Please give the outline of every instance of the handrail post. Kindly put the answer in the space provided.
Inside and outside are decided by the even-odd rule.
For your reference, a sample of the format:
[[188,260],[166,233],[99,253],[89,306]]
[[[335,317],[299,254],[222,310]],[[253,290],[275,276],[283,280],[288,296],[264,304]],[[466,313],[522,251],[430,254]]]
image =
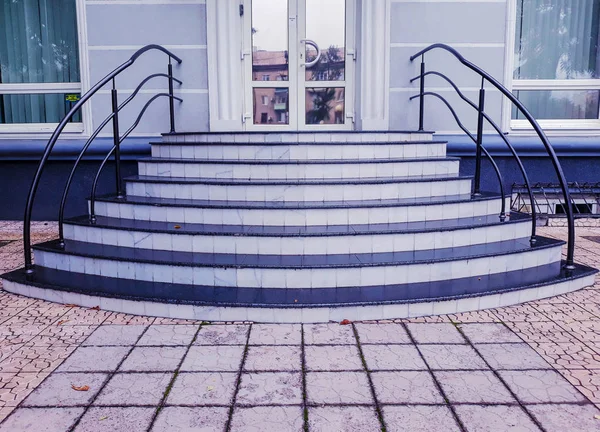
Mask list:
[[173,95],[174,97],[173,84],[173,69],[171,59],[169,56],[168,73],[168,79],[169,99],[170,121],[170,132],[173,133],[175,132],[175,127],[174,106],[174,102]]
[[113,87],[111,91],[112,101],[113,123],[113,140],[115,148],[115,163],[116,185],[116,190],[117,198],[121,199],[124,197],[124,193],[122,189],[122,182],[120,160],[120,136],[119,129],[118,110],[119,112],[118,103],[118,94],[115,85],[115,81],[113,77]]
[[425,85],[424,81],[425,77],[425,70],[424,55],[422,55],[420,69],[420,95],[419,99],[420,103],[419,110],[419,131],[424,131],[424,97]]
[[482,79],[482,85],[479,94],[478,116],[477,129],[476,154],[475,166],[474,185],[474,195],[476,196],[481,195],[481,167],[482,151],[484,115],[483,115],[485,107],[485,96],[484,79]]

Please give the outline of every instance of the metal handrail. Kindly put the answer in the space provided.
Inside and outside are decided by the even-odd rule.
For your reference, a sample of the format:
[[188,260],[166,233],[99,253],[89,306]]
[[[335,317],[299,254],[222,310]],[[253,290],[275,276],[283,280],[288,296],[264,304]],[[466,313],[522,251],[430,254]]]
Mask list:
[[[482,95],[484,85],[486,81],[492,85],[513,103],[529,122],[537,134],[550,158],[556,173],[562,192],[565,203],[565,211],[567,219],[568,234],[566,263],[565,268],[569,270],[574,269],[575,226],[570,194],[568,188],[566,178],[554,150],[542,128],[533,116],[521,102],[505,87],[501,83],[488,73],[473,63],[464,58],[457,50],[446,44],[436,43],[427,47],[410,57],[411,62],[421,56],[420,90],[420,112],[419,125],[421,130],[423,128],[424,104],[424,78],[425,70],[424,55],[428,52],[434,49],[441,49],[450,53],[462,64],[482,77],[482,88],[480,92],[480,100]],[[478,178],[481,160],[480,155],[481,148],[482,128],[481,122],[484,116],[480,114],[484,110],[481,102],[479,107],[480,113],[478,127],[478,133],[476,171],[476,184],[480,178]]]
[[[144,53],[151,50],[157,50],[167,54],[169,61],[168,73],[172,77],[172,70],[171,59],[181,63],[181,59],[170,51],[158,45],[152,44],[143,47],[138,50],[126,61],[109,73],[97,83],[89,89],[71,109],[61,121],[53,132],[45,148],[28,193],[24,214],[23,237],[25,269],[26,277],[30,280],[34,273],[31,252],[31,223],[33,206],[43,171],[53,149],[60,135],[66,126],[86,102],[90,99],[103,87],[108,83],[112,81],[113,85],[112,93],[113,99],[113,139],[115,130],[118,131],[118,123],[116,114],[117,110],[115,82],[115,77],[131,66]],[[119,176],[119,164],[120,156],[119,147],[117,144],[116,153],[117,176]],[[170,106],[171,120],[171,129],[173,130],[174,121],[173,116],[173,106],[171,102]],[[169,89],[172,95],[172,80],[170,80]],[[118,133],[116,139],[118,143]]]
[[[114,145],[113,146],[105,158],[100,165],[93,182],[90,198],[90,221],[95,224],[96,218],[95,211],[96,191],[99,178],[104,167],[118,146]],[[153,101],[160,97],[167,97],[175,99],[181,102],[182,99],[167,93],[160,93],[155,95],[150,99],[146,103],[135,121],[132,125],[123,135],[119,140],[119,143],[123,142],[138,125],[146,110]]]
[[[481,150],[489,160],[497,175],[500,187],[500,191],[502,199],[501,206],[501,211],[499,217],[501,221],[504,221],[506,217],[506,198],[503,179],[499,168],[493,158],[485,148],[481,145]],[[447,107],[453,116],[460,129],[470,138],[477,144],[477,138],[472,135],[460,120],[456,112],[445,98],[439,94],[434,92],[424,92],[423,96],[433,96],[439,98]]]
[[[496,122],[486,113],[482,110],[482,114],[485,119],[496,131],[508,148],[515,159],[523,177],[531,202],[533,202],[533,193],[529,179],[521,159],[508,139]],[[464,94],[452,80],[444,74],[437,71],[429,71],[424,74],[424,76],[431,75],[439,76],[451,85],[460,98],[466,102],[470,106],[477,111],[479,111],[479,107],[471,100],[464,95]],[[536,242],[536,227],[537,213],[535,208],[532,208],[531,212],[532,220],[530,241],[532,244]],[[420,78],[420,75],[410,80],[411,83]],[[409,98],[412,100],[420,96],[419,95]]]
[[[76,171],[84,155],[102,129],[112,120],[116,113],[113,112],[108,115],[103,122],[99,125],[88,139],[82,148],[76,160],[68,178],[61,200],[59,211],[58,223],[59,237],[59,245],[64,248],[64,214],[69,191]],[[157,77],[165,77],[182,85],[183,82],[165,73],[157,73],[148,76],[142,81],[129,97],[120,104],[117,109],[117,113],[119,112],[132,101],[146,83],[151,79]]]

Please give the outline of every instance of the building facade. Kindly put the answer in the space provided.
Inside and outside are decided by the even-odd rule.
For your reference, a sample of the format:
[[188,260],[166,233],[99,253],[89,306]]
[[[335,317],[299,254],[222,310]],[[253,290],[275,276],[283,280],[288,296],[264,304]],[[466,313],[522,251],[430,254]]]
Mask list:
[[[175,103],[176,131],[253,131],[416,130],[419,124],[419,101],[409,99],[418,92],[419,59],[411,62],[409,57],[432,43],[446,43],[499,80],[521,100],[544,127],[561,159],[568,181],[596,182],[600,151],[600,0],[326,0],[0,0],[0,145],[1,219],[20,218],[30,180],[47,140],[59,121],[86,91],[145,44],[160,44],[184,60],[174,66],[174,75],[184,83],[173,90],[184,101]],[[54,219],[62,185],[81,147],[111,111],[111,86],[106,86],[73,118],[58,141],[54,160],[46,172],[34,216],[39,219]],[[488,87],[485,112],[506,132],[524,160],[532,182],[554,182],[553,172],[531,127],[500,93]],[[167,100],[151,105],[123,147],[125,173],[135,173],[134,159],[149,155],[149,143],[170,130]],[[449,142],[448,153],[465,158],[460,170],[471,171],[474,147],[440,100],[425,99],[425,127]],[[68,213],[81,213],[91,177],[113,140],[110,123],[100,131],[77,177]],[[435,51],[424,58],[428,68],[447,74],[470,100],[478,101],[481,79],[449,55]],[[167,71],[165,55],[149,51],[114,83],[121,101],[132,95],[138,83],[149,74]],[[427,86],[447,98],[468,130],[477,129],[477,113],[460,99],[452,86],[438,76],[427,76]],[[163,77],[150,79],[119,117],[124,130],[134,123],[140,110],[152,95],[169,87]],[[504,170],[506,187],[522,180],[501,139],[490,128],[483,142]],[[490,191],[499,187],[490,169],[484,172],[483,186]],[[108,175],[101,188],[112,188]]]

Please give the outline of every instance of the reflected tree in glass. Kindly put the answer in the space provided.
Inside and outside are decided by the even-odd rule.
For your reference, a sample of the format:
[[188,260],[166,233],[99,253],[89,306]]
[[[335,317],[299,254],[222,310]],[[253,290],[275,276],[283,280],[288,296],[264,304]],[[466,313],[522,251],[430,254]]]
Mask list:
[[307,91],[312,98],[313,108],[306,111],[306,124],[318,124],[327,122],[330,118],[331,104],[334,100],[336,95],[335,88],[326,88],[324,89],[307,89]]

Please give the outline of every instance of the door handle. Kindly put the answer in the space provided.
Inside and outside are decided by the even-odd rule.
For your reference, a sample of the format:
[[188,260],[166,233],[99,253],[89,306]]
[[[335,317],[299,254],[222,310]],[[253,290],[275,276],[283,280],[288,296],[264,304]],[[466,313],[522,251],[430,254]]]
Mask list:
[[306,46],[307,45],[313,46],[316,50],[317,51],[317,55],[315,59],[309,62],[303,64],[307,69],[312,67],[317,64],[320,60],[321,55],[321,51],[319,47],[315,41],[308,39],[303,39],[299,42],[304,42]]

